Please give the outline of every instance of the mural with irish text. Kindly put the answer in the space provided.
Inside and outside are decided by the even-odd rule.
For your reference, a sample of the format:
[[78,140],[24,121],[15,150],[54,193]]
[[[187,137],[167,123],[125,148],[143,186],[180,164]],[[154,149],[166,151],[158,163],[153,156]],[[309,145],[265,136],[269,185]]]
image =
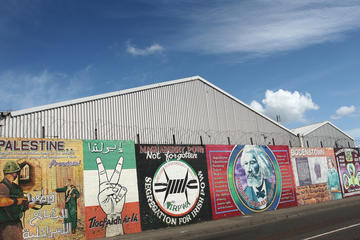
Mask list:
[[136,167],[134,141],[85,140],[83,141],[84,163],[84,180],[85,186],[84,190],[85,200],[85,217],[86,235],[87,239],[110,237],[120,235],[139,232],[141,231],[139,204]]

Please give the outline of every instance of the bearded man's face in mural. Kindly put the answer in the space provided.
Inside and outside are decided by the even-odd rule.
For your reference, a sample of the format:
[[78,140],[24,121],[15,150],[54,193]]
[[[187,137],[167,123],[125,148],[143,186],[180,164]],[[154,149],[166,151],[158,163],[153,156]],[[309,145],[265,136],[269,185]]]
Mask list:
[[259,164],[257,158],[255,154],[251,152],[247,152],[241,159],[241,165],[243,169],[244,169],[246,174],[247,180],[248,185],[251,186],[257,187],[261,185],[263,178],[262,180],[262,175],[261,173]]

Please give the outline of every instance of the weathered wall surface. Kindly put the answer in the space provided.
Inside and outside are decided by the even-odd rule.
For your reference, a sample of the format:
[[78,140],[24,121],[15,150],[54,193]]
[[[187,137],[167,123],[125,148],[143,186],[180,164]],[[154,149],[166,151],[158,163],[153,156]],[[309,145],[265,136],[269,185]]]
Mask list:
[[334,150],[331,148],[291,148],[291,153],[292,163],[296,185],[297,198],[299,205],[303,205],[317,203],[325,201],[342,199],[341,186],[336,162],[335,161]]

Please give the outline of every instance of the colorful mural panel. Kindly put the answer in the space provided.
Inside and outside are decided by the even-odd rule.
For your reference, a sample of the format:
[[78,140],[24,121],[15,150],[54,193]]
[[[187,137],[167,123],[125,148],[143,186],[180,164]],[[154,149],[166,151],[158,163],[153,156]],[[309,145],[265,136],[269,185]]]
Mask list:
[[134,142],[130,141],[84,140],[83,143],[84,159],[85,221],[87,239],[101,238],[139,232],[141,231],[139,203]]
[[22,138],[6,139],[0,138],[0,210],[0,239],[63,239],[85,239],[84,227],[85,223],[84,214],[83,167],[82,142],[78,140],[20,139]]
[[140,202],[141,202],[142,230],[164,227],[182,225],[211,219],[210,202],[207,170],[204,146],[172,145],[136,145],[136,156],[138,168],[138,179]]
[[213,219],[217,219],[221,218],[241,215],[241,213],[233,202],[229,188],[227,171],[228,165],[228,160],[234,146],[230,145],[206,145],[206,153],[207,159],[210,191],[210,195],[212,200],[212,211]]
[[356,195],[360,195],[360,169],[359,148],[336,148],[334,149],[336,160],[338,165],[341,184],[342,192],[344,197],[347,197]]
[[340,183],[337,166],[335,161],[334,150],[331,148],[291,148],[291,156],[294,173],[298,203],[300,205],[312,204],[330,200],[342,199]]
[[206,145],[206,151],[208,164],[213,217],[215,219],[244,214],[248,214],[268,210],[273,210],[282,207],[297,206],[291,165],[288,148],[287,146],[264,146],[242,145],[233,146],[225,145]]

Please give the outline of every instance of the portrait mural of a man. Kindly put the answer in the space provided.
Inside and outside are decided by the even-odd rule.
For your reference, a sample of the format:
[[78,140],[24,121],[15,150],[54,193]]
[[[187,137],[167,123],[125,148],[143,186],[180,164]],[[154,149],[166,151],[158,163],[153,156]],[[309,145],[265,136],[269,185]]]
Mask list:
[[[245,187],[244,191],[249,200],[255,203],[251,204],[253,205],[258,209],[263,209],[267,206],[268,200],[268,196],[270,200],[274,192],[273,190],[275,184],[274,179],[274,172],[271,164],[266,157],[266,153],[258,146],[245,146],[240,161],[241,168],[245,171],[245,174],[247,182],[247,186]],[[238,186],[239,189],[244,186]]]
[[[238,144],[234,149],[230,158],[230,166],[233,170],[230,169],[230,176],[232,172],[233,174],[231,177],[233,182],[232,195],[235,201],[239,203],[241,212],[247,213],[263,211],[269,208],[273,209],[277,206],[279,198],[278,194],[279,184],[278,180],[280,179],[279,174],[277,177],[278,168],[276,160],[270,149],[265,146],[244,145],[240,147]],[[247,210],[244,212],[243,209]]]

